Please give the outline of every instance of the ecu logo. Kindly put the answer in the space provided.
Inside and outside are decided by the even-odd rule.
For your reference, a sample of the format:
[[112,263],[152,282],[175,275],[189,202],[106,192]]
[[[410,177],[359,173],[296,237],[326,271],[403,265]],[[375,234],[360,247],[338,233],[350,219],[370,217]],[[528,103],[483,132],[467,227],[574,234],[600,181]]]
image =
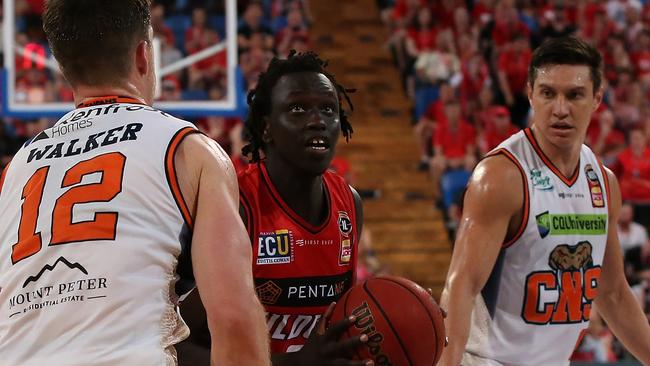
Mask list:
[[281,230],[274,230],[276,232],[260,233],[258,239],[257,256],[256,265],[277,264],[283,264],[293,262],[293,241],[292,234],[289,230],[283,229]]

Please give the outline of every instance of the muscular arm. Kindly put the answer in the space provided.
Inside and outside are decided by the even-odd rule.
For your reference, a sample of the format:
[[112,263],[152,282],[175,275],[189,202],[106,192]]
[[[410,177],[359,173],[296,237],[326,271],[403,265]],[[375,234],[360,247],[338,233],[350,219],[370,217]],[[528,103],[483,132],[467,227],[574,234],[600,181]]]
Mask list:
[[238,189],[234,169],[227,155],[215,142],[202,135],[195,134],[187,136],[179,147],[175,158],[180,187],[186,202],[194,218],[192,249],[191,255],[195,277],[201,300],[206,310],[212,342],[211,353],[211,365],[269,365],[268,338],[264,313],[254,291],[251,267],[251,245],[238,213]]
[[612,172],[606,169],[610,184],[610,204],[608,230],[608,235],[601,276],[598,284],[599,292],[595,301],[599,312],[617,338],[621,340],[627,349],[645,365],[650,365],[650,326],[647,319],[627,282],[624,274],[622,253],[617,233],[617,222],[621,205],[621,195],[617,180]]
[[476,168],[469,183],[464,202],[464,208],[447,279],[441,300],[441,305],[448,313],[445,323],[449,340],[448,348],[444,351],[439,365],[452,366],[459,366],[469,335],[471,314],[474,307],[475,299],[487,281],[501,249],[514,217],[518,216],[523,206],[523,193],[525,188],[518,168],[506,156],[498,155],[483,160]]

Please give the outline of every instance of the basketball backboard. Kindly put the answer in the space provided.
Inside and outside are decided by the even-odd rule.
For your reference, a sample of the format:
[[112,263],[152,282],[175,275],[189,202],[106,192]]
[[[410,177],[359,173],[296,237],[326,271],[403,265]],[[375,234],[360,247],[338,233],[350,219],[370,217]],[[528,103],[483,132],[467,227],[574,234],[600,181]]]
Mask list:
[[[243,115],[245,108],[244,82],[237,68],[237,0],[223,0],[223,14],[204,14],[207,32],[201,33],[201,40],[190,48],[184,43],[193,36],[188,32],[196,15],[192,9],[179,14],[166,14],[163,18],[158,8],[152,9],[152,23],[157,22],[153,29],[162,29],[168,33],[156,31],[154,42],[155,63],[157,78],[157,98],[154,106],[173,114],[185,117],[220,115],[224,116]],[[4,0],[3,5],[3,20],[4,66],[0,74],[0,114],[21,118],[59,117],[74,107],[69,89],[59,70],[58,64],[52,55],[43,37],[33,37],[33,30],[25,16],[16,13],[14,0]]]

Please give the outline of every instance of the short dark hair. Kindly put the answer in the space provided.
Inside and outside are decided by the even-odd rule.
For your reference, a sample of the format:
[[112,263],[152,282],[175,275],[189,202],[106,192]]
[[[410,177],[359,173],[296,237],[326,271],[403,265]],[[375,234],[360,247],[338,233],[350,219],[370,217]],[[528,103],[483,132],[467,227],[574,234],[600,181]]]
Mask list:
[[528,80],[532,89],[537,76],[537,70],[543,66],[552,65],[584,65],[589,67],[594,93],[600,88],[602,81],[602,57],[598,50],[584,41],[574,37],[567,36],[548,39],[534,51],[531,60],[528,71]]
[[127,59],[133,54],[136,45],[143,40],[149,40],[148,30],[151,24],[150,13],[150,0],[48,0],[43,15],[43,27],[53,53],[58,62],[65,77],[71,84],[100,85],[113,85],[127,77],[133,66]]
[[271,94],[273,87],[282,76],[289,74],[303,72],[313,72],[325,75],[332,83],[336,89],[339,101],[339,115],[341,130],[347,141],[351,137],[353,130],[343,106],[343,97],[347,101],[352,111],[353,107],[348,92],[354,92],[354,89],[347,89],[338,84],[334,76],[326,71],[327,62],[319,58],[315,52],[296,53],[293,49],[286,59],[273,58],[269,65],[267,70],[259,75],[257,86],[248,93],[247,99],[249,106],[249,111],[244,128],[244,137],[249,143],[241,150],[244,155],[252,154],[252,162],[260,161],[259,149],[264,149],[263,134],[265,127],[264,117],[269,115],[272,109]]

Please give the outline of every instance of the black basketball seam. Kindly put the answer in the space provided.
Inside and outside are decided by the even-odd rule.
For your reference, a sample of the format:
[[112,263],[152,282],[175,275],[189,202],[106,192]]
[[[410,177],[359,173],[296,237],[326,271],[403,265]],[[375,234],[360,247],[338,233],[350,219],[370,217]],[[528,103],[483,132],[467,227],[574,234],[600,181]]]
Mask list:
[[373,301],[374,302],[386,321],[398,342],[401,348],[409,363],[409,366],[413,366],[413,363],[398,333],[397,333],[390,320],[384,311],[380,304],[372,294],[367,286],[367,282],[365,282],[363,286],[364,290]]
[[[425,311],[428,316],[429,317],[432,324],[432,327],[434,331],[434,335],[436,340],[438,339],[437,331],[434,320],[433,319],[426,306],[417,295],[412,290],[400,283],[396,281],[386,278],[382,278],[382,280],[384,280],[392,282],[404,288],[408,291],[412,293],[418,301],[422,304],[425,309]],[[434,356],[434,363],[438,356],[439,348],[436,341],[436,352]]]
[[[345,294],[344,298],[343,311],[344,316],[348,317],[350,315],[347,315],[348,313],[347,307],[350,294],[352,292],[352,288]],[[354,351],[358,359],[362,359],[357,347]],[[349,337],[353,336],[350,333],[349,327],[346,331],[346,333]],[[355,322],[356,324],[356,319]]]

